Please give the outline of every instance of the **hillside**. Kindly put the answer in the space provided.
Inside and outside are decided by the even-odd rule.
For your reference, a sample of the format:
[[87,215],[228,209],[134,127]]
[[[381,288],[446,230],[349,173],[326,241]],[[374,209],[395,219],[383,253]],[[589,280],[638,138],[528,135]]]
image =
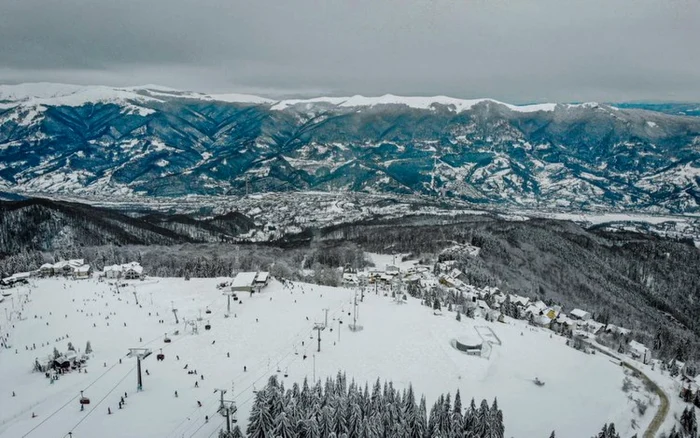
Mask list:
[[665,107],[618,107],[602,104],[547,104],[516,106],[487,99],[465,100],[442,97],[361,96],[279,101],[244,95],[208,95],[153,87],[125,88],[61,86],[51,83],[0,87],[0,190],[28,193],[55,193],[106,199],[113,197],[179,197],[185,195],[231,195],[272,191],[360,191],[372,193],[419,194],[457,198],[471,203],[532,208],[615,209],[669,212],[697,212],[700,204],[700,119]]
[[196,219],[183,215],[173,215],[153,214],[140,217],[133,217],[112,209],[94,207],[84,204],[36,198],[19,201],[0,201],[0,258],[20,252],[36,250],[43,251],[100,245],[168,245],[191,242],[218,242],[230,240],[234,235],[251,230],[254,226],[251,220],[239,213],[232,213],[207,219]]

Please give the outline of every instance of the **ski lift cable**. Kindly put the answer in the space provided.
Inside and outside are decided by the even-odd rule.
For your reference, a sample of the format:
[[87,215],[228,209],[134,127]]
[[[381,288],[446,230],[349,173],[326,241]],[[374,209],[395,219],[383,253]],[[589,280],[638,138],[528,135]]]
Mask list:
[[212,438],[222,427],[226,420],[224,420],[220,422],[220,424],[206,437],[208,438]]
[[132,373],[132,371],[136,369],[136,366],[134,366],[115,384],[113,388],[104,395],[93,407],[87,414],[83,417],[70,429],[69,433],[65,434],[64,437],[66,437],[76,429],[84,420],[88,418],[101,403]]
[[[31,434],[31,433],[42,425],[52,417],[63,409],[80,396],[76,395],[52,413],[46,418],[25,434],[21,437],[23,438]],[[96,383],[101,379],[114,368],[119,363],[115,361],[115,363],[94,380],[87,386],[82,390],[84,391],[88,389]]]
[[[302,329],[289,339],[293,345],[284,356],[275,358],[263,357],[256,365],[264,364],[268,359],[271,361],[281,362],[294,353],[296,341],[313,333],[314,329]],[[262,379],[269,376],[271,373],[264,371],[261,375],[245,388],[234,395],[232,393],[232,399],[238,403],[237,399]],[[192,414],[183,418],[183,420],[166,436],[177,436],[172,434],[179,429],[187,422],[189,418],[195,417],[196,412],[202,408],[195,408]],[[334,317],[343,312],[343,307],[346,301],[343,299],[335,310],[330,316]],[[248,372],[238,372],[240,373],[231,380],[236,381],[242,375],[253,375]],[[246,403],[254,397],[254,393],[245,400],[239,403],[241,405]],[[287,367],[298,358],[293,357],[291,361],[287,363]],[[201,419],[201,414],[195,418]],[[219,403],[216,399],[213,403]],[[186,431],[190,426],[183,429]],[[201,429],[201,425],[197,430]]]
[[[267,371],[259,377],[251,384],[234,396],[233,397],[234,400],[242,395],[246,391],[252,387],[253,385],[263,378],[268,376]],[[276,361],[281,362],[285,360],[286,358],[294,353],[294,347],[285,355]],[[313,333],[314,329],[304,331],[304,336]],[[335,317],[338,313],[343,311],[342,308],[337,310],[331,315]],[[297,358],[293,358],[287,366],[293,362]],[[343,302],[340,306],[342,307]]]

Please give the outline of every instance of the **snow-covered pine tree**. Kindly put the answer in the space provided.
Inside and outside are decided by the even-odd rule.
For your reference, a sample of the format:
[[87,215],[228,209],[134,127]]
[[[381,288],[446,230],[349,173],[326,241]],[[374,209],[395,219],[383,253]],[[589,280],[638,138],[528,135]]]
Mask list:
[[268,390],[259,390],[256,395],[252,408],[247,429],[247,434],[248,438],[267,438],[274,428],[273,418],[270,414],[269,401],[267,397]]
[[451,396],[449,392],[443,401],[442,410],[440,417],[440,429],[443,434],[446,435],[452,430],[452,422],[451,418],[452,412]]
[[350,408],[350,415],[347,426],[348,428],[348,438],[361,438],[362,429],[361,426],[363,417],[361,409],[357,402],[352,402]]
[[56,347],[54,347],[53,352],[53,357],[54,359],[58,359],[60,356],[61,355],[59,351],[58,351]]
[[274,429],[274,436],[278,438],[296,438],[296,434],[293,426],[288,416],[286,411],[283,410],[275,419],[274,422],[277,425]]
[[332,408],[328,404],[322,408],[318,423],[319,428],[321,436],[325,437],[329,436],[330,433],[334,431],[334,425]]
[[482,400],[481,404],[479,408],[476,413],[473,432],[479,437],[486,437],[489,430],[490,409],[486,400]]
[[322,437],[318,422],[315,416],[313,416],[308,420],[306,437],[309,438],[318,438]]
[[243,438],[243,434],[239,426],[237,425],[232,429],[231,434],[231,438]]
[[86,344],[85,350],[85,354],[91,354],[93,350],[92,351],[91,342],[88,340]]
[[463,419],[461,397],[459,389],[458,389],[455,396],[454,404],[451,415],[451,429],[452,433],[456,436],[461,436],[463,429]]
[[490,436],[493,438],[504,438],[504,429],[503,416],[502,411],[498,407],[497,400],[495,397],[492,405],[490,414],[491,420],[491,426],[492,430]]
[[426,436],[428,429],[427,420],[427,416],[426,401],[425,396],[421,396],[421,400],[416,413],[414,423],[413,433],[409,438],[421,438]]
[[72,342],[69,341],[67,345],[67,349],[70,351],[74,351],[75,353],[75,349],[72,343]]
[[457,321],[461,321],[462,317],[461,319],[461,312],[459,311],[457,311],[456,318]]

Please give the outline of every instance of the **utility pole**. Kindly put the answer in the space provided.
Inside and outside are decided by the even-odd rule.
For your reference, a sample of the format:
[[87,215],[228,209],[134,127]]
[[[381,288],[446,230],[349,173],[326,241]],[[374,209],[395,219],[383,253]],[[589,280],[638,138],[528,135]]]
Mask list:
[[353,303],[353,327],[356,326],[357,314],[357,292],[355,292],[355,295]]
[[329,309],[327,308],[322,309],[325,313],[325,317],[324,328],[328,326],[328,313]]
[[130,351],[127,356],[130,357],[136,357],[137,361],[137,391],[142,391],[142,382],[141,361],[146,358],[152,354],[152,350],[147,348],[129,348]]
[[316,382],[316,366],[315,353],[313,356],[313,381]]

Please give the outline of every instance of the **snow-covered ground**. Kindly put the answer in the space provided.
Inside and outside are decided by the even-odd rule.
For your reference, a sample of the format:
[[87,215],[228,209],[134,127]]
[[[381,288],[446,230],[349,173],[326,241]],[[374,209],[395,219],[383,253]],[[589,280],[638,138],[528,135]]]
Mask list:
[[[9,327],[11,348],[0,350],[0,437],[62,437],[73,431],[73,437],[211,437],[224,422],[216,412],[219,397],[214,388],[228,389],[226,399],[237,401],[239,424],[246,425],[254,389],[263,386],[269,376],[278,373],[288,386],[307,377],[321,379],[342,369],[359,382],[391,379],[400,388],[412,384],[417,393],[426,394],[429,407],[440,394],[460,390],[463,400],[497,397],[504,414],[507,437],[546,437],[554,429],[560,436],[589,438],[606,422],[614,421],[620,430],[627,430],[631,419],[639,417],[630,411],[626,393],[622,392],[623,370],[602,354],[588,355],[565,346],[565,340],[544,329],[531,328],[516,320],[504,324],[464,318],[459,323],[450,311],[438,316],[414,298],[401,306],[382,294],[368,293],[359,307],[360,332],[350,332],[353,290],[296,283],[291,290],[274,280],[260,295],[239,294],[243,303],[233,301],[231,318],[225,318],[226,298],[215,286],[223,279],[161,279],[132,282],[117,295],[107,283],[90,280],[77,281],[56,279],[36,280],[30,287],[13,290],[17,306],[20,294],[31,294],[21,320],[13,319],[14,328],[2,325],[3,334]],[[68,339],[81,350],[90,339],[94,352],[86,374],[72,372],[52,384],[42,374],[31,371],[34,358],[49,355],[55,346],[64,352]],[[450,340],[475,334],[475,326],[490,327],[503,344],[493,346],[489,359],[466,355],[452,348]],[[135,359],[125,357],[129,347],[151,347],[154,354],[144,361],[144,391],[136,393]],[[322,321],[327,307],[330,327],[322,333],[321,352],[317,354],[313,321]],[[202,313],[199,334],[192,334],[181,321],[195,319]],[[82,388],[92,403],[81,413],[77,397]],[[179,310],[180,324],[176,325],[171,310],[172,304]],[[127,391],[126,408],[118,410],[118,400]],[[646,425],[653,414],[653,407],[638,423]],[[11,310],[12,301],[7,298],[0,306]],[[155,355],[162,349],[166,360],[158,362]],[[541,387],[532,383],[535,376],[546,383]],[[205,377],[188,374],[185,366]],[[162,342],[166,331],[173,343]],[[140,306],[136,306],[133,291],[137,292]],[[35,343],[37,350],[24,350]],[[203,330],[208,320],[212,330]],[[68,334],[67,340],[54,341]]]

